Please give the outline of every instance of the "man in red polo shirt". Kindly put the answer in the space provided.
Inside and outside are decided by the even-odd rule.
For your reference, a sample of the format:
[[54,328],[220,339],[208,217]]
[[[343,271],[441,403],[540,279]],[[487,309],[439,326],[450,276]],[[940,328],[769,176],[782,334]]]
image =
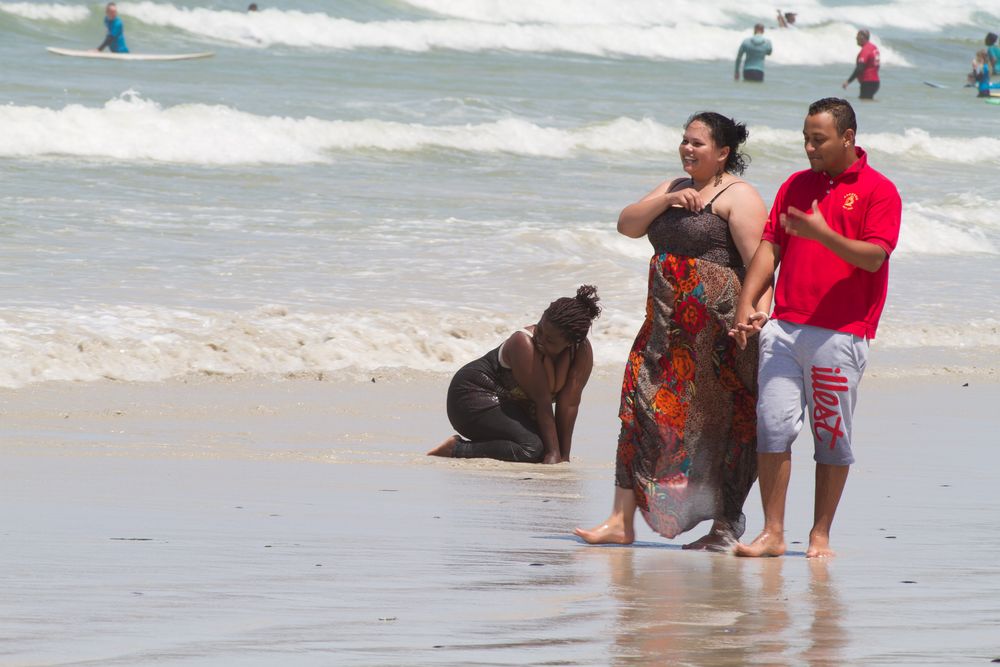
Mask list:
[[856,34],[856,42],[861,49],[857,57],[855,69],[847,80],[841,85],[845,90],[851,82],[858,78],[860,87],[859,99],[873,99],[880,86],[879,70],[880,66],[880,56],[878,48],[870,40],[870,31],[862,29]]
[[[816,462],[815,514],[806,557],[833,556],[829,541],[830,528],[854,457],[851,448],[852,419],[859,383],[867,363],[868,341],[874,338],[886,296],[890,255],[898,239],[902,204],[894,183],[868,165],[867,154],[855,145],[856,119],[852,105],[840,98],[824,98],[810,105],[803,129],[806,154],[812,168],[794,174],[778,189],[761,242],[745,277],[736,312],[736,328],[729,333],[744,347],[748,337],[759,333],[758,472],[766,525],[752,544],[737,544],[735,553],[744,556],[779,556],[785,552],[784,527],[785,501],[791,468],[790,449],[804,421],[804,408],[808,405]],[[752,306],[771,284],[780,262],[772,315],[754,311]]]

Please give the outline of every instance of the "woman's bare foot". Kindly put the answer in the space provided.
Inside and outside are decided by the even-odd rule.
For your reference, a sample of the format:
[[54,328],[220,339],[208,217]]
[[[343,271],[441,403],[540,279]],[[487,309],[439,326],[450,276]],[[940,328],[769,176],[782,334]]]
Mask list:
[[782,533],[773,533],[765,531],[759,535],[749,544],[737,543],[734,548],[735,555],[745,557],[774,557],[783,555],[786,550],[786,545],[783,539]]
[[427,453],[428,456],[452,457],[454,452],[455,447],[459,440],[459,436],[455,435],[452,435],[436,447],[428,452]]
[[832,557],[836,553],[829,547],[829,536],[811,533],[809,545],[806,554],[806,558],[821,558]]
[[681,549],[690,550],[698,550],[718,552],[723,552],[730,551],[736,542],[735,538],[729,532],[712,530],[704,536],[690,543],[683,545]]
[[619,544],[626,545],[634,542],[634,528],[630,525],[626,526],[621,519],[609,518],[605,523],[590,530],[575,528],[573,532],[589,544]]
[[720,520],[714,520],[709,533],[695,541],[682,546],[683,549],[690,550],[696,550],[720,552],[731,551],[737,540],[728,522]]

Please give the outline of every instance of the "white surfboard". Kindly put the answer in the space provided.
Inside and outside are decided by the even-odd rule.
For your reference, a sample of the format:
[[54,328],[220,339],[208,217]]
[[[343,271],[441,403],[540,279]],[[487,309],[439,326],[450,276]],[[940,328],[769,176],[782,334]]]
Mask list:
[[214,52],[208,52],[177,54],[154,54],[132,53],[119,53],[91,50],[78,50],[53,47],[47,47],[47,51],[56,55],[85,58],[139,61],[173,61],[206,58],[214,56]]

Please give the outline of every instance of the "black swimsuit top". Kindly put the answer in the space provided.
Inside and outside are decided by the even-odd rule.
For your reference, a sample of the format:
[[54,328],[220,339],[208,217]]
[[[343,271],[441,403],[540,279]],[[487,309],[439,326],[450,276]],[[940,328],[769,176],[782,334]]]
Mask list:
[[744,263],[731,234],[728,222],[712,211],[712,205],[719,196],[735,183],[734,182],[717,193],[700,212],[693,212],[682,207],[671,207],[655,218],[648,228],[647,236],[657,255],[668,253],[706,260],[738,270],[744,270]]

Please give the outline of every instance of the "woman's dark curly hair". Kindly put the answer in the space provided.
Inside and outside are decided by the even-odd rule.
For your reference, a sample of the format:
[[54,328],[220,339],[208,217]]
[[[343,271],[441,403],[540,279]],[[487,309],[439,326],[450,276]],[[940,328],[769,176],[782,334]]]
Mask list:
[[580,342],[587,336],[593,321],[601,314],[601,308],[598,304],[599,300],[596,287],[591,285],[582,285],[578,289],[575,297],[563,297],[553,301],[543,313],[543,318],[561,330],[568,340],[575,344]]
[[750,161],[750,157],[738,149],[748,139],[749,133],[744,123],[739,123],[732,119],[715,112],[707,111],[702,111],[691,116],[685,124],[685,129],[693,122],[697,121],[703,123],[709,129],[713,142],[720,148],[726,146],[730,148],[724,168],[726,172],[742,175]]

